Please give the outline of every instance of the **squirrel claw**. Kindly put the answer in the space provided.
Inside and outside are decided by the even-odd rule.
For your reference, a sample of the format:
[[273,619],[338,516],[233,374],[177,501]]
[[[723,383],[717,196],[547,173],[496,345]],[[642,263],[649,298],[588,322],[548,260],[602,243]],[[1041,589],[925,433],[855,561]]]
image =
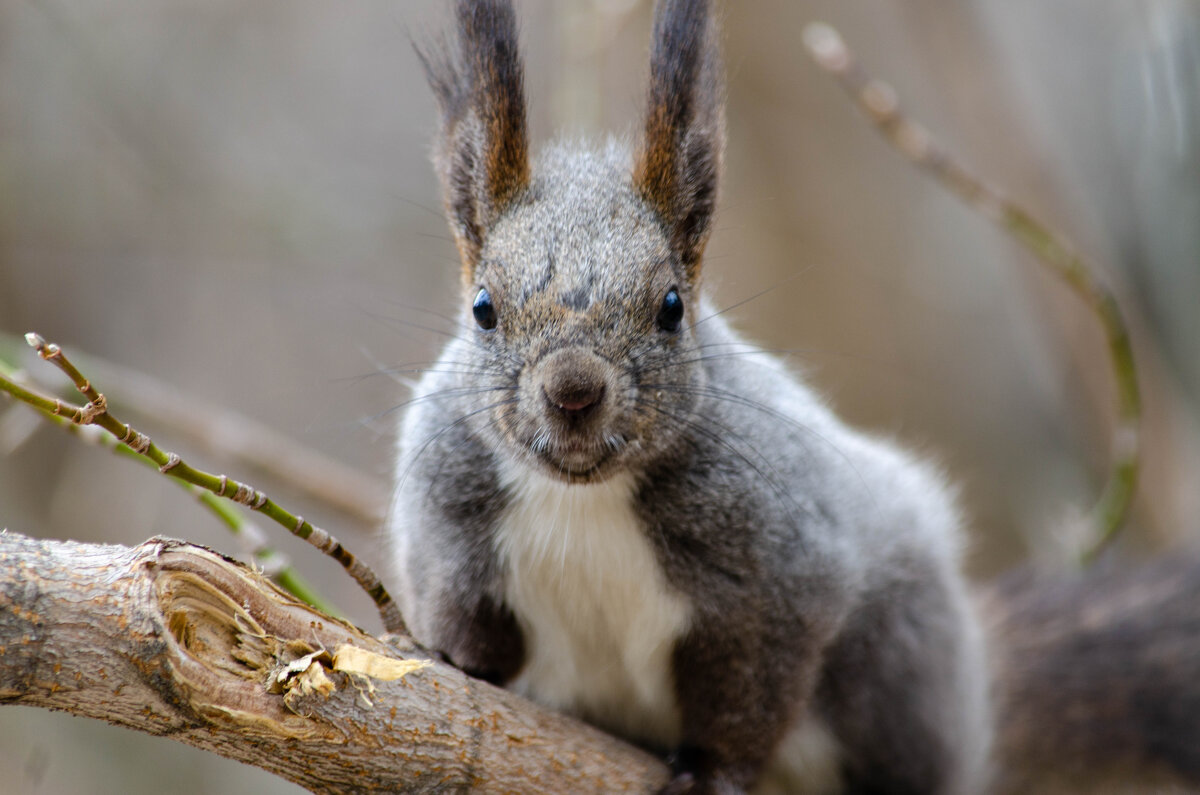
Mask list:
[[694,792],[695,776],[689,772],[683,772],[676,775],[659,791],[659,795],[690,795]]
[[678,772],[659,792],[659,795],[745,795],[745,791],[722,776],[698,776],[694,773],[689,771]]

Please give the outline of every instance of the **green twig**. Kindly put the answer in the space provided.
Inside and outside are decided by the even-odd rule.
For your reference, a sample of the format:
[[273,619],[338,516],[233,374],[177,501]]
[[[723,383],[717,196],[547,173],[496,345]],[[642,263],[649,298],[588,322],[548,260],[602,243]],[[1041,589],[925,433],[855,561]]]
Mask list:
[[1130,337],[1119,306],[1112,292],[1106,287],[1068,241],[990,185],[975,176],[950,156],[925,128],[909,119],[900,109],[895,89],[867,75],[835,29],[823,23],[810,23],[802,33],[805,44],[817,64],[836,77],[887,140],[911,162],[975,210],[1003,227],[1074,291],[1093,312],[1105,334],[1116,390],[1116,417],[1110,477],[1093,511],[1098,537],[1081,556],[1087,566],[1117,537],[1135,492],[1140,468],[1140,443],[1141,399]]
[[[194,485],[172,478],[173,482],[191,494],[223,523],[239,540],[262,572],[295,597],[330,615],[338,615],[338,610],[295,570],[287,556],[271,547],[259,527],[248,520],[227,501]],[[62,417],[37,409],[40,417],[85,441],[106,448],[115,454],[150,468],[156,468],[153,462],[124,445],[118,443],[113,436],[95,427],[75,424]],[[0,358],[0,378],[15,383],[21,380],[20,373]]]
[[336,539],[320,528],[284,509],[264,494],[247,484],[194,468],[175,453],[163,451],[148,437],[109,413],[106,400],[67,358],[59,346],[31,333],[25,337],[42,358],[54,364],[70,378],[77,389],[88,401],[84,406],[77,406],[36,393],[5,377],[0,377],[0,389],[52,416],[80,426],[95,425],[105,430],[122,446],[155,465],[163,474],[250,508],[266,516],[337,560],[376,603],[387,632],[397,634],[408,634],[397,607],[375,573],[342,546]]

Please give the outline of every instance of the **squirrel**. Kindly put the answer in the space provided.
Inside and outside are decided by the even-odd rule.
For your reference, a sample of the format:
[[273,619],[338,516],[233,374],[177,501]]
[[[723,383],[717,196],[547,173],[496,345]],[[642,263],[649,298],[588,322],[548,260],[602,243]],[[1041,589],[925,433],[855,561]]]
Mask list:
[[[674,771],[666,793],[813,792],[974,794],[992,788],[996,770],[1037,746],[1038,704],[1014,705],[1014,693],[1036,693],[1047,708],[1055,702],[1053,681],[1032,687],[1035,667],[1021,656],[991,654],[1030,615],[1075,598],[1081,589],[1036,590],[980,606],[960,571],[963,521],[945,476],[893,443],[850,428],[796,375],[734,332],[703,292],[703,256],[715,212],[725,133],[722,65],[710,0],[658,0],[654,21],[644,125],[633,143],[616,139],[594,146],[559,141],[531,157],[515,13],[510,0],[457,0],[455,42],[418,51],[441,112],[434,159],[463,270],[458,332],[419,383],[401,426],[388,536],[400,586],[397,597],[415,638],[467,672],[667,755]],[[1165,765],[1200,768],[1196,752],[1184,749]],[[1043,632],[1040,653],[1070,656]],[[1195,597],[1200,577],[1184,578]],[[1087,747],[1103,760],[1110,746]]]

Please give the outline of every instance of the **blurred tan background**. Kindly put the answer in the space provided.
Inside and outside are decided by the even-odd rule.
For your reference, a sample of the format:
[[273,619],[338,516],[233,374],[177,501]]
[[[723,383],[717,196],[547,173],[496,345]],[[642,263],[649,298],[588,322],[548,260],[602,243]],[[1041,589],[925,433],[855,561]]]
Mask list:
[[[969,567],[982,578],[1029,558],[1055,558],[1103,481],[1112,388],[1092,318],[1004,235],[931,184],[892,152],[801,50],[801,25],[818,17],[838,26],[872,71],[894,83],[906,107],[973,168],[1066,233],[1118,284],[1135,323],[1148,406],[1147,476],[1126,548],[1138,552],[1195,541],[1200,510],[1200,7],[1188,0],[759,1],[724,4],[730,103],[727,177],[705,274],[722,305],[767,292],[733,311],[739,324],[768,347],[796,350],[790,358],[853,421],[908,441],[941,462],[959,484],[973,528]],[[454,310],[457,267],[427,157],[435,110],[408,41],[444,29],[444,3],[190,0],[11,0],[0,5],[0,333],[34,330],[69,347],[155,376],[198,399],[235,409],[379,480],[387,478],[393,408],[406,391],[379,369],[434,357],[440,320],[415,309]],[[133,465],[46,428],[16,445],[23,422],[0,403],[0,525],[27,534],[131,544],[161,532],[237,552],[237,544],[180,490]],[[649,0],[526,0],[519,5],[534,134],[595,135],[633,130],[641,107],[649,22]],[[297,791],[267,775],[172,743],[28,708],[0,708],[1,789],[16,793]],[[277,535],[279,545],[359,623],[376,630],[378,622],[336,567]],[[298,501],[300,511],[370,558],[375,530],[327,508]],[[166,447],[193,453],[197,464],[271,487],[271,479],[196,449],[150,419],[141,422]]]

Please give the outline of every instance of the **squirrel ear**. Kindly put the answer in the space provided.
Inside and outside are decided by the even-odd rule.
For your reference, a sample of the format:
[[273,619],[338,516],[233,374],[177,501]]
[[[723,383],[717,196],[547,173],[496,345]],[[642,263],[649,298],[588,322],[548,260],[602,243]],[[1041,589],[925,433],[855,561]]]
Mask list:
[[441,128],[435,145],[434,162],[443,186],[445,205],[468,280],[474,272],[487,228],[510,206],[530,183],[522,64],[518,49],[515,13],[510,0],[458,0],[456,6],[457,44],[428,51],[417,49],[441,112]]
[[635,164],[633,182],[663,220],[690,279],[696,280],[714,212],[724,144],[724,91],[716,26],[710,15],[710,0],[659,0],[655,16],[644,139]]

